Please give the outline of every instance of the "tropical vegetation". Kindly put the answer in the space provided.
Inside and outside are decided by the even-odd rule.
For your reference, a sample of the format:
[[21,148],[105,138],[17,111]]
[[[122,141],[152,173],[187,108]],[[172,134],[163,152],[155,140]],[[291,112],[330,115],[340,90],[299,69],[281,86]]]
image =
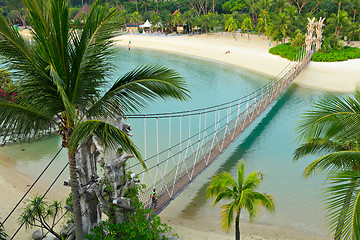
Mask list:
[[207,198],[215,197],[212,207],[222,200],[230,201],[230,203],[226,204],[221,207],[221,227],[226,230],[230,229],[235,215],[235,234],[236,240],[240,240],[240,215],[242,210],[247,210],[249,214],[249,219],[252,223],[258,216],[262,206],[270,212],[273,213],[275,209],[274,201],[272,195],[260,193],[256,191],[259,187],[262,180],[263,176],[260,172],[253,171],[245,178],[245,162],[241,160],[237,170],[237,179],[233,178],[230,173],[226,172],[221,173],[213,177],[207,190]]
[[307,177],[318,172],[322,171],[326,172],[328,185],[324,191],[325,206],[328,211],[327,218],[334,239],[338,240],[343,239],[358,239],[360,235],[360,204],[359,200],[360,182],[360,162],[359,137],[360,89],[357,89],[354,96],[340,97],[329,95],[323,97],[314,104],[312,110],[303,114],[302,118],[298,127],[298,137],[301,144],[295,151],[294,156],[295,161],[302,157],[313,154],[320,157],[307,166],[304,171],[304,176]]
[[4,59],[6,69],[10,69],[18,78],[16,82],[18,97],[16,102],[0,99],[0,121],[1,131],[6,135],[11,133],[13,138],[23,140],[32,138],[40,135],[45,131],[57,130],[62,139],[62,146],[68,150],[71,189],[76,238],[80,240],[84,238],[81,214],[79,186],[77,170],[84,166],[79,166],[76,159],[76,154],[81,147],[81,143],[93,136],[97,138],[104,148],[116,150],[121,147],[123,151],[128,152],[142,162],[142,158],[135,145],[125,133],[110,123],[127,113],[135,112],[144,107],[149,100],[162,99],[168,97],[185,101],[188,97],[185,83],[177,72],[167,68],[158,66],[145,66],[139,67],[120,77],[113,84],[108,81],[113,68],[111,60],[113,51],[112,42],[118,28],[119,9],[115,8],[109,9],[107,5],[102,5],[100,0],[93,1],[89,14],[84,24],[82,31],[77,31],[70,26],[70,15],[68,2],[63,0],[24,0],[23,3],[27,10],[28,16],[28,22],[32,27],[33,41],[24,40],[19,33],[4,16],[0,15],[0,54]]
[[[54,230],[56,224],[56,220],[58,220],[62,213],[62,204],[58,201],[50,201],[45,198],[43,200],[41,195],[34,195],[31,199],[27,199],[26,202],[27,203],[23,211],[17,221],[21,224],[23,221],[25,224],[25,228],[37,227],[43,230],[44,229],[49,232],[55,236],[59,239],[61,239],[60,234]],[[30,213],[33,212],[33,214]]]
[[[167,239],[171,231],[171,227],[164,223],[162,223],[160,217],[156,214],[151,214],[151,209],[145,208],[143,204],[137,197],[138,193],[142,191],[142,185],[137,185],[130,189],[130,198],[134,209],[132,213],[126,212],[124,221],[117,223],[112,222],[111,220],[103,221],[97,226],[91,229],[91,233],[86,234],[86,239],[91,240],[136,240],[140,239],[145,240],[151,240],[156,239],[163,240]],[[117,211],[121,211],[119,208]]]

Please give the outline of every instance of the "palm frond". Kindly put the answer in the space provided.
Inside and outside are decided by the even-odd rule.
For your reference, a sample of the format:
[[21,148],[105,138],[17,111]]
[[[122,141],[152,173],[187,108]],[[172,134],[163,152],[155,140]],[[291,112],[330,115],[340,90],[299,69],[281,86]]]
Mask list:
[[360,128],[358,123],[360,123],[360,104],[358,100],[351,97],[339,97],[331,95],[324,96],[314,104],[312,111],[304,113],[297,129],[299,142],[311,138],[329,138],[329,136],[336,139],[340,139],[346,136],[354,136],[360,132]]
[[343,170],[350,170],[355,166],[360,166],[360,151],[339,151],[337,152],[331,153],[324,156],[314,161],[305,168],[304,172],[304,176],[307,177],[319,171],[324,171],[324,170],[328,171]]
[[360,214],[359,210],[360,180],[360,171],[342,171],[329,175],[329,180],[328,187],[325,189],[324,194],[326,207],[328,211],[327,219],[333,235],[341,236],[341,239],[357,239],[356,236],[359,236],[360,228],[358,217]]
[[[111,61],[113,57],[113,48],[111,48],[116,32],[119,28],[118,15],[118,10],[114,10],[108,11],[107,5],[100,5],[101,1],[98,0],[93,3],[81,35],[76,32],[71,33],[71,38],[73,45],[73,49],[70,53],[71,65],[71,82],[69,82],[69,87],[72,91],[69,95],[73,104],[83,111],[88,108],[87,102],[94,103],[94,101],[90,96],[98,98],[101,97],[96,93],[105,87],[105,78],[110,74],[113,67]],[[94,93],[94,89],[98,90]]]
[[222,228],[228,231],[231,227],[231,225],[233,221],[234,215],[236,212],[236,206],[235,202],[231,202],[233,203],[226,204],[222,206],[221,207],[221,228]]
[[53,120],[52,115],[38,111],[38,109],[34,109],[23,106],[10,102],[0,101],[0,132],[2,132],[4,136],[3,141],[5,141],[7,136],[11,135],[11,137],[15,139],[22,140],[29,139],[38,136],[46,131],[50,131],[56,124]]
[[174,70],[156,65],[144,65],[146,66],[141,66],[129,72],[122,77],[119,78],[110,89],[106,92],[102,98],[89,109],[86,115],[89,117],[97,116],[99,114],[110,116],[114,113],[123,115],[124,113],[133,113],[138,111],[145,106],[150,100],[170,98],[181,100],[185,100],[189,98],[188,91],[185,87],[186,85],[181,76]]
[[106,150],[107,149],[116,150],[121,147],[124,151],[132,154],[140,161],[144,168],[147,168],[138,150],[134,144],[126,134],[119,129],[112,125],[103,121],[97,120],[88,120],[81,123],[76,126],[69,142],[69,150],[73,152],[75,151],[81,142],[87,139],[92,135],[96,136],[100,141]]
[[324,138],[317,138],[315,139],[309,139],[304,143],[297,148],[296,149],[294,153],[293,161],[297,161],[299,158],[312,154],[321,154],[325,153],[327,154],[331,152],[340,151],[342,150],[342,146],[340,143],[332,141],[332,140]]

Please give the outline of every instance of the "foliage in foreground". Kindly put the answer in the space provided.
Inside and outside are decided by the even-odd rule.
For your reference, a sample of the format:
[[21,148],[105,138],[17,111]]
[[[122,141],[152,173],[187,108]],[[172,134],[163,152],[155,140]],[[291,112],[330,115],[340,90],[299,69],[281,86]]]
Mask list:
[[[138,196],[137,192],[141,190],[141,187],[135,186],[134,188],[130,189],[131,193],[130,192],[131,203],[134,208],[134,212],[123,212],[123,214],[119,214],[125,216],[125,219],[120,223],[115,223],[110,219],[106,221],[101,222],[96,228],[91,229],[92,234],[86,234],[85,237],[88,240],[136,240],[140,239],[145,240],[155,240],[159,239],[164,240],[168,238],[164,235],[168,235],[171,231],[171,227],[166,224],[161,222],[161,220],[159,216],[155,214],[151,215],[151,209],[145,209],[143,203],[136,197]],[[121,211],[118,208],[117,211]]]
[[[330,219],[329,223],[331,230],[334,234],[336,239],[360,239],[360,171],[338,171],[340,172],[329,174],[328,180],[329,180],[328,186],[324,192],[326,208],[327,208],[329,212],[328,214]],[[339,226],[339,218],[343,220]]]
[[360,48],[354,47],[345,47],[341,50],[333,49],[329,52],[325,52],[319,51],[314,54],[312,58],[313,61],[318,62],[329,62],[346,61],[350,59],[353,59],[360,58]]
[[236,181],[228,172],[224,172],[213,177],[207,191],[207,197],[215,197],[212,207],[222,200],[230,200],[231,202],[222,206],[221,216],[222,222],[222,228],[229,230],[233,221],[235,215],[236,215],[235,222],[236,220],[235,227],[236,240],[240,240],[240,233],[239,222],[241,210],[246,209],[249,213],[249,218],[250,222],[254,221],[260,213],[261,207],[265,207],[271,213],[275,211],[274,201],[272,195],[264,194],[254,191],[258,189],[263,177],[261,173],[253,171],[245,179],[245,163],[243,160],[238,166],[238,175]]
[[289,42],[284,44],[280,44],[270,49],[269,52],[270,53],[274,55],[278,55],[291,61],[293,61],[297,58],[299,53],[300,47],[291,47]]
[[359,219],[360,213],[360,180],[360,162],[359,139],[360,127],[359,129],[360,101],[360,89],[358,88],[353,96],[340,97],[329,95],[323,97],[315,103],[310,111],[304,113],[298,127],[298,138],[301,144],[296,150],[294,154],[294,160],[307,155],[318,155],[320,157],[308,165],[304,171],[304,176],[307,177],[320,171],[326,171],[328,186],[324,192],[325,204],[328,213],[326,217],[330,227],[332,237],[336,240],[342,240],[359,239],[360,233],[360,223]]
[[0,222],[0,240],[6,240],[6,239],[8,236],[5,231],[4,227],[1,225],[3,223]]

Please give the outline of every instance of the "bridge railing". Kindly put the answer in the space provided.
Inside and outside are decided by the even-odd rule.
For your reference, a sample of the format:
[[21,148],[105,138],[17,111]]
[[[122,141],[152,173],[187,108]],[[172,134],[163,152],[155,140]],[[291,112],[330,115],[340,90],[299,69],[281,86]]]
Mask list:
[[[195,116],[206,116],[211,112],[215,117],[215,122],[210,126],[206,126],[206,119],[204,128],[197,134],[191,136],[187,139],[183,140],[183,146],[176,144],[165,151],[156,154],[157,161],[148,166],[149,170],[156,169],[156,173],[151,176],[152,183],[148,184],[148,188],[139,196],[145,206],[150,206],[151,202],[150,196],[154,187],[158,195],[158,213],[207,167],[243,132],[288,86],[296,77],[311,59],[313,52],[311,51],[300,56],[298,61],[290,63],[286,69],[277,77],[261,88],[242,98],[228,103],[196,111],[182,112],[168,114],[152,115],[146,115],[147,118],[155,118],[171,116],[173,118],[181,118]],[[227,113],[220,116],[220,111],[224,111]],[[160,169],[160,165],[165,166],[162,172]],[[140,174],[148,174],[145,170]],[[135,115],[131,117],[139,117],[142,115]],[[162,160],[159,162],[160,154]],[[180,130],[181,128],[181,119],[180,121]],[[176,152],[173,148],[177,148]]]

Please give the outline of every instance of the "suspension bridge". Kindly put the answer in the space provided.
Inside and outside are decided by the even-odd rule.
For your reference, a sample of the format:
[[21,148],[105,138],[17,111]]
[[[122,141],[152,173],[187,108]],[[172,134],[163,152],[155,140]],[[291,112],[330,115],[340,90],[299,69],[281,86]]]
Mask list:
[[306,66],[311,60],[313,50],[307,50],[302,49],[297,61],[292,62],[274,79],[259,89],[239,99],[218,105],[205,108],[181,112],[139,115],[130,115],[126,116],[127,121],[138,126],[143,123],[144,129],[143,151],[145,157],[144,161],[148,169],[144,170],[139,163],[130,162],[128,169],[137,174],[146,187],[145,191],[139,197],[146,207],[151,207],[151,194],[155,188],[158,197],[157,208],[153,209],[153,213],[159,213],[173,200],[198,176],[227,149],[229,145],[233,142],[272,104]]
[[[262,87],[245,96],[229,102],[204,108],[180,112],[131,115],[126,116],[126,121],[136,126],[143,124],[143,144],[144,161],[147,167],[146,171],[137,160],[129,159],[127,169],[135,173],[146,187],[139,197],[146,207],[150,208],[152,203],[150,197],[154,188],[158,196],[157,208],[152,210],[153,213],[159,213],[173,200],[198,176],[212,163],[266,110],[284,91],[311,60],[314,50],[302,48],[295,61],[290,62],[286,68],[275,78]],[[0,225],[0,228],[6,222],[57,156],[62,149],[58,152]],[[67,163],[42,197],[41,201],[67,167]],[[10,239],[14,238],[26,221],[24,221]],[[56,223],[62,219],[66,212]],[[29,215],[35,210],[36,205],[33,210]]]

